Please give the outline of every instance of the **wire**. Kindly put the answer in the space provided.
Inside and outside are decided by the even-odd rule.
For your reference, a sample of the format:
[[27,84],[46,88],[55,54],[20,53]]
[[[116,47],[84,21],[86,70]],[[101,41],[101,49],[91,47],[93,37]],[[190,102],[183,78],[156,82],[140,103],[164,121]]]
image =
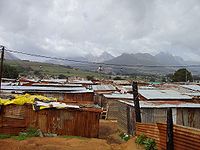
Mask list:
[[113,66],[123,68],[121,67],[126,67],[130,68],[135,67],[133,68],[138,67],[147,67],[151,68],[158,67],[172,67],[176,68],[183,67],[200,67],[200,63],[199,65],[141,65],[137,64],[139,65],[134,65],[120,64],[104,63],[93,62],[87,61],[76,60],[65,58],[54,57],[42,55],[37,54],[33,54],[19,51],[15,50],[5,49],[5,51],[9,51],[8,52],[21,54],[31,56],[44,58],[57,60],[61,60],[73,62],[82,63],[87,64],[98,65]]

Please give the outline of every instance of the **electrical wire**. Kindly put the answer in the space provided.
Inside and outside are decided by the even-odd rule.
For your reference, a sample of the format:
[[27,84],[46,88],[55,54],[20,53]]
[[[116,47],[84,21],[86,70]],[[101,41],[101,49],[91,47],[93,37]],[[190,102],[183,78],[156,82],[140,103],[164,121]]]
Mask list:
[[138,64],[134,65],[121,64],[105,63],[95,62],[85,61],[70,59],[66,58],[54,57],[48,56],[37,54],[33,54],[20,51],[8,49],[5,49],[5,51],[13,53],[15,53],[31,56],[37,57],[50,59],[59,60],[74,62],[84,64],[98,65],[102,65],[109,66],[118,67],[123,68],[121,67],[130,68],[136,68],[134,67],[138,68],[145,67],[151,68],[162,67],[171,67],[175,68],[188,67],[200,67],[200,63],[199,65],[142,65]]

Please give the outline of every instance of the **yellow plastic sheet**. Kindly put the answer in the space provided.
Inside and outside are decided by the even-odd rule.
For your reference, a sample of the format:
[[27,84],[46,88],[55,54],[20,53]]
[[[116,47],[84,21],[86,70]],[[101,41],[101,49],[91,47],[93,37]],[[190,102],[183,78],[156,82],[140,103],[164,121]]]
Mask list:
[[34,95],[26,94],[24,95],[14,95],[15,98],[11,100],[7,99],[0,99],[0,105],[6,105],[13,104],[20,105],[29,104],[33,104],[36,98],[39,100],[44,101],[44,102],[47,101],[57,101],[57,99],[55,98],[50,98],[40,95]]

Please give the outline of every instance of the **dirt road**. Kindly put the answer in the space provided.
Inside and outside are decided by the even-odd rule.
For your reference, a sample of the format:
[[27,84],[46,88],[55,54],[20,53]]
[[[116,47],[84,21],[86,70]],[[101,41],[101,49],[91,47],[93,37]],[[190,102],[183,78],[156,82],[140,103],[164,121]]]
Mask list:
[[119,144],[108,144],[106,140],[91,138],[93,139],[85,138],[73,138],[69,139],[58,137],[52,138],[46,138],[48,137],[43,138],[35,137],[36,138],[31,138],[26,140],[20,141],[18,141],[14,139],[4,139],[0,140],[0,150],[140,150],[136,144],[135,146],[134,139],[129,140],[127,143]]

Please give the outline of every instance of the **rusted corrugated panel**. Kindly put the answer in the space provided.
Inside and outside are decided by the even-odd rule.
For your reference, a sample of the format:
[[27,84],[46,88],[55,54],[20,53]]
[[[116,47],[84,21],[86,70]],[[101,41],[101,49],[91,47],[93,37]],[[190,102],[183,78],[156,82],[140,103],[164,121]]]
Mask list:
[[200,129],[200,109],[194,108],[178,108],[177,111],[177,124],[187,126],[196,128]]
[[86,109],[79,110],[75,110],[59,109],[61,110],[53,109],[48,109],[42,110],[37,112],[33,111],[31,105],[25,105],[21,108],[23,108],[22,114],[16,116],[20,118],[16,118],[15,114],[13,119],[12,111],[12,107],[14,111],[19,109],[16,107],[20,107],[22,106],[14,105],[9,105],[9,107],[7,106],[3,106],[3,111],[7,113],[9,109],[8,117],[4,117],[5,113],[1,113],[1,117],[3,117],[2,123],[1,122],[2,126],[0,128],[0,133],[9,134],[17,134],[21,131],[24,131],[26,128],[31,127],[40,128],[42,132],[55,133],[59,135],[70,135],[88,137],[98,137],[99,127],[99,125],[100,111],[96,111],[92,109],[90,111]]
[[[178,125],[174,125],[174,149],[177,150],[187,150],[191,149],[194,150],[198,150],[200,146],[200,130],[198,129],[186,127]],[[138,135],[143,133],[149,137],[155,139],[157,143],[158,149],[166,149],[166,124],[156,123],[158,124],[151,124],[137,123],[136,126],[136,134]]]

